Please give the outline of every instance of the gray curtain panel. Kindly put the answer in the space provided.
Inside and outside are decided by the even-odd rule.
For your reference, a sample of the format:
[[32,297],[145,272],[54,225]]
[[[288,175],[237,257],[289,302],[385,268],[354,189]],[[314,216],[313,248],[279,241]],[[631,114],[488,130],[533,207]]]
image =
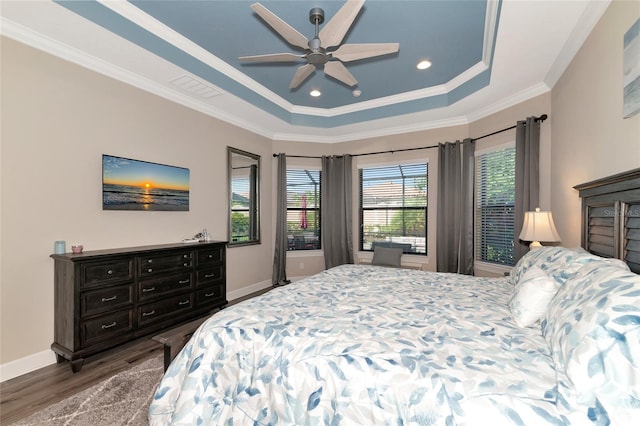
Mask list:
[[436,235],[437,241],[436,264],[438,272],[450,272],[473,275],[473,262],[474,228],[473,224],[474,172],[475,163],[474,158],[475,145],[472,139],[466,139],[461,142],[439,144],[438,169],[438,201],[437,205],[438,219]]
[[514,265],[525,254],[529,251],[529,242],[523,242],[518,239],[523,225],[525,211],[531,211],[539,206],[539,155],[540,133],[540,122],[533,117],[529,117],[524,121],[518,121],[516,127],[515,201]]
[[326,269],[343,264],[353,264],[352,225],[352,155],[322,157],[321,206],[321,237],[325,260]]
[[288,246],[287,223],[287,204],[286,155],[281,153],[277,157],[277,183],[276,206],[277,210],[276,215],[276,230],[272,282],[274,286],[284,285],[290,283],[286,276],[286,258]]

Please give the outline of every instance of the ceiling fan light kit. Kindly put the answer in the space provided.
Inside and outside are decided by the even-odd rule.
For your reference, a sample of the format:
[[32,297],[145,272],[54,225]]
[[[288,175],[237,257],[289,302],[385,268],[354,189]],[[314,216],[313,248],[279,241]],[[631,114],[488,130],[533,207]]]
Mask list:
[[[319,26],[324,23],[325,17],[323,9],[319,8],[312,8],[309,13],[309,21],[315,25],[315,37],[309,40],[295,29],[258,2],[251,5],[252,10],[282,37],[286,41],[294,47],[304,50],[305,54],[281,53],[238,57],[241,62],[297,62],[301,60],[306,60],[307,64],[301,66],[296,70],[288,88],[294,90],[313,74],[317,67],[322,66],[326,75],[335,79],[350,87],[357,86],[357,79],[351,74],[343,63],[395,53],[399,51],[399,43],[369,43],[340,45],[349,29],[363,6],[365,0],[348,0],[320,31]],[[339,47],[331,52],[327,50],[337,46]]]
[[418,63],[416,66],[416,68],[420,70],[424,70],[430,68],[432,64],[430,61],[425,59],[418,62]]

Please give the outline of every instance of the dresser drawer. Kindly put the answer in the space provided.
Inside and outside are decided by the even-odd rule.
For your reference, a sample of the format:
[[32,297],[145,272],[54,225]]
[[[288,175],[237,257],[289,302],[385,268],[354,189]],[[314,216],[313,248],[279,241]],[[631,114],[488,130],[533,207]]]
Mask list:
[[193,277],[191,273],[183,274],[155,279],[151,279],[143,280],[138,283],[138,300],[142,302],[173,293],[178,292],[183,292],[193,287],[194,283]]
[[197,291],[196,300],[196,306],[200,307],[215,303],[225,298],[224,289],[224,285],[215,285],[217,286],[208,287]]
[[95,319],[82,322],[82,336],[83,346],[88,346],[97,342],[111,338],[116,335],[128,333],[133,329],[133,310],[131,309],[105,315]]
[[224,260],[224,247],[218,247],[214,248],[206,249],[201,249],[196,251],[196,266],[199,267],[210,265],[221,264]]
[[139,326],[144,326],[153,323],[169,316],[174,316],[188,310],[192,309],[193,305],[193,293],[183,295],[143,305],[138,307],[138,322]]
[[206,285],[221,279],[223,275],[222,276],[223,266],[216,266],[218,267],[209,268],[202,270],[197,271],[197,286]]
[[110,287],[97,290],[89,291],[82,293],[81,314],[84,317],[109,311],[113,311],[133,303],[133,283],[132,284],[124,285]]
[[139,273],[140,277],[151,276],[155,274],[161,273],[191,269],[193,265],[192,260],[192,251],[185,251],[183,252],[161,255],[155,255],[139,257]]
[[81,270],[81,286],[84,288],[96,286],[112,284],[120,282],[128,281],[133,279],[133,257],[128,259],[114,260],[83,264],[80,266]]

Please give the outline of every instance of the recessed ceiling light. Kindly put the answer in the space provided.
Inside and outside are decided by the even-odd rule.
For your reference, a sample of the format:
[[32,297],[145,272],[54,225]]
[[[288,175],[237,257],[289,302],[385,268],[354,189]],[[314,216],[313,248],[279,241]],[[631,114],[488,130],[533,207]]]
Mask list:
[[321,96],[321,92],[319,90],[315,89],[314,89],[310,91],[310,96],[314,97],[318,97]]
[[419,62],[416,67],[421,70],[428,69],[433,64],[429,61],[427,60],[423,60]]
[[355,89],[352,91],[352,95],[355,97],[359,97],[361,94],[362,93],[361,90],[357,89]]

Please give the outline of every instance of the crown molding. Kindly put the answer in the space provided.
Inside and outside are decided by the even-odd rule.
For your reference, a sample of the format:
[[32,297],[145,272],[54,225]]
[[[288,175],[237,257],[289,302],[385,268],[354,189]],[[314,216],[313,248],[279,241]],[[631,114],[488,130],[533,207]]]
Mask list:
[[601,0],[597,1],[590,1],[579,20],[581,24],[574,27],[570,35],[544,79],[544,81],[549,87],[553,88],[560,78],[575,56],[610,4],[612,0]]
[[[420,120],[408,125],[387,126],[375,130],[368,125],[369,130],[349,130],[348,126],[329,130],[341,134],[328,135],[315,128],[304,128],[312,130],[301,132],[294,130],[302,127],[290,126],[294,131],[272,131],[262,126],[256,125],[256,117],[248,116],[241,118],[237,115],[213,106],[188,95],[109,63],[84,52],[36,32],[3,17],[0,20],[0,33],[32,47],[103,75],[112,78],[217,119],[272,140],[321,143],[335,143],[407,133],[468,124],[539,95],[547,92],[551,89],[545,83],[540,83],[485,107],[470,114],[444,120]],[[233,96],[220,89],[222,94],[216,97]]]
[[546,84],[541,82],[534,85],[528,88],[491,104],[481,109],[476,110],[468,115],[469,124],[489,116],[529,100],[545,93],[550,92],[550,88]]
[[[254,125],[252,120],[240,119],[235,115],[196,99],[191,96],[169,88],[166,86],[90,55],[84,52],[43,35],[3,17],[0,20],[0,34],[39,50],[105,76],[122,82],[210,116],[265,137],[270,138],[271,132],[264,128]],[[216,86],[221,93],[218,97],[230,95]]]
[[98,0],[99,3],[121,16],[162,39],[166,42],[179,49],[254,92],[288,113],[327,118],[384,107],[446,94],[477,76],[489,68],[490,60],[493,54],[493,46],[498,19],[499,2],[495,0],[488,1],[485,17],[485,31],[483,41],[483,56],[481,61],[463,72],[448,82],[437,86],[338,107],[332,108],[320,108],[294,105],[249,77],[182,35],[128,2],[116,2],[104,0]]

